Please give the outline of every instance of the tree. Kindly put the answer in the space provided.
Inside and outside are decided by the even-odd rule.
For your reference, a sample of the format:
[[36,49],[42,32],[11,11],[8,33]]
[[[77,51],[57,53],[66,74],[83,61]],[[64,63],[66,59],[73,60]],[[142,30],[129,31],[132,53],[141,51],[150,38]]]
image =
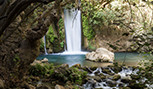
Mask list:
[[[54,22],[54,17],[52,12],[51,14],[51,10],[55,9],[59,15],[61,8],[61,6],[63,6],[67,3],[71,1],[72,0],[64,0],[66,1],[58,0],[0,0],[0,80],[2,80],[4,82],[5,88],[10,88],[18,86],[20,86],[21,83],[22,85],[23,77],[26,73],[31,62],[32,63],[34,61],[39,54],[40,39],[44,36],[47,31],[50,24]],[[24,29],[19,27],[23,21],[19,21],[19,19],[18,17],[25,11],[27,7],[32,5],[33,4],[39,4],[37,3],[45,4],[52,3],[50,2],[54,2],[53,5],[45,10],[42,15],[37,18],[38,19],[33,20],[35,23],[34,28],[33,26],[29,28]],[[30,13],[33,12],[36,7],[39,7],[37,6],[27,13],[24,18],[27,18]]]

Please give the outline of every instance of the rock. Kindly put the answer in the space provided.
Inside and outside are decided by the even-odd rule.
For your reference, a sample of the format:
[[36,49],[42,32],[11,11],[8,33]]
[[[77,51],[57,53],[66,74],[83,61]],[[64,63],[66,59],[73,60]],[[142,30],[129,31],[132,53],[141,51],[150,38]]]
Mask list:
[[69,65],[67,64],[63,64],[59,67],[65,68],[69,68]]
[[115,74],[112,79],[112,80],[116,80],[115,81],[121,78],[122,77],[118,74]]
[[91,80],[88,80],[88,83],[92,85],[90,86],[93,86],[93,88],[96,84],[98,82],[93,79],[89,79]]
[[106,82],[108,85],[108,86],[112,87],[116,86],[117,83],[116,82],[109,79],[107,79]]
[[126,83],[128,83],[132,80],[130,76],[128,76],[123,78],[122,77],[121,82]]
[[132,89],[129,87],[121,87],[118,89]]
[[101,73],[100,75],[99,75],[101,79],[105,79],[107,77],[105,75]]
[[99,62],[113,62],[114,60],[114,53],[111,52],[104,48],[98,48],[95,52],[91,52],[86,54],[86,59],[89,60]]
[[0,89],[4,89],[4,84],[3,80],[0,79]]
[[71,67],[74,67],[81,68],[81,64],[76,64]]
[[91,78],[98,82],[101,82],[101,77],[97,76],[92,76]]
[[39,60],[34,60],[34,62],[30,64],[33,66],[35,66],[37,64],[41,64],[41,61]]
[[105,73],[111,75],[112,74],[110,70],[106,68],[104,68],[102,69],[103,73]]
[[40,84],[39,87],[38,85],[36,89],[52,89],[48,86],[43,84]]
[[66,89],[62,86],[57,84],[55,87],[55,89]]
[[32,85],[25,82],[21,85],[23,89],[35,89],[37,88]]
[[133,79],[137,79],[136,80],[140,79],[140,76],[138,75],[131,75],[132,80]]
[[47,60],[49,59],[45,58],[44,59],[40,61],[43,63],[45,63],[49,61]]

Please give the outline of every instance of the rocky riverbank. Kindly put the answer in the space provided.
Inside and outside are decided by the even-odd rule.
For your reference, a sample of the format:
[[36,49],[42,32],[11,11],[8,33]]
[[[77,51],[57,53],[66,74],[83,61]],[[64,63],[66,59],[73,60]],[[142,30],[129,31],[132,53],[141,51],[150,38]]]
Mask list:
[[83,67],[79,64],[77,64],[71,67],[70,68],[68,64],[64,64],[56,66],[55,66],[52,64],[50,64],[43,60],[44,61],[38,62],[38,61],[32,64],[29,70],[29,71],[28,75],[24,77],[24,83],[19,86],[19,89],[44,89],[109,89],[142,89],[146,88],[151,89],[153,88],[153,64],[152,64],[149,66],[144,68],[138,67],[130,67],[118,65],[117,63],[114,63],[114,65],[106,67],[89,67],[85,66]]

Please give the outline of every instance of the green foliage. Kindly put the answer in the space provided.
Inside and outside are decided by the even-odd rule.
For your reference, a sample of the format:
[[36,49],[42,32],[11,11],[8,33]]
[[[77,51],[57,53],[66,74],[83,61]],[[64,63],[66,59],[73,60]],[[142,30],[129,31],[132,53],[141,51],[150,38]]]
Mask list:
[[81,84],[83,83],[83,79],[86,77],[87,73],[86,71],[81,71],[77,68],[71,67],[70,70],[71,70],[71,74],[68,76],[70,76],[69,79],[76,84],[82,85]]
[[89,47],[88,45],[89,49],[93,50],[97,50],[96,49],[92,44],[93,43],[89,42]]
[[42,39],[41,40],[40,49],[44,49],[44,43]]
[[47,64],[39,65],[41,64],[37,64],[35,65],[30,67],[29,71],[29,75],[38,76],[42,77],[45,76],[51,76],[53,73],[54,69],[53,64]]
[[50,24],[49,29],[46,36],[48,42],[53,43],[55,38],[57,37],[54,35],[54,32],[52,26]]
[[15,55],[15,58],[13,60],[14,62],[18,62],[20,59],[18,55]]
[[86,16],[82,15],[82,19],[83,23],[82,21],[83,29],[83,33],[85,37],[89,40],[91,40],[94,36],[94,32],[92,28],[89,24],[88,19]]
[[61,18],[58,23],[59,27],[59,31],[60,39],[62,42],[60,42],[60,45],[63,49],[64,45],[65,34],[64,31],[64,22],[62,18]]

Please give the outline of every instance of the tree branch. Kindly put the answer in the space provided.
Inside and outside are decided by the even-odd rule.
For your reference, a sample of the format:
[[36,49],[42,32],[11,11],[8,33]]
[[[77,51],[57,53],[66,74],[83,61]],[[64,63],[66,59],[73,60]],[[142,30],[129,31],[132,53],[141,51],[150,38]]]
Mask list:
[[36,3],[37,2],[47,4],[47,3],[55,1],[56,0],[16,0],[14,3],[9,6],[6,12],[7,12],[7,16],[9,16],[3,20],[4,22],[2,23],[4,23],[0,28],[0,37],[2,35],[5,30],[15,19],[19,14],[23,11],[32,3]]

